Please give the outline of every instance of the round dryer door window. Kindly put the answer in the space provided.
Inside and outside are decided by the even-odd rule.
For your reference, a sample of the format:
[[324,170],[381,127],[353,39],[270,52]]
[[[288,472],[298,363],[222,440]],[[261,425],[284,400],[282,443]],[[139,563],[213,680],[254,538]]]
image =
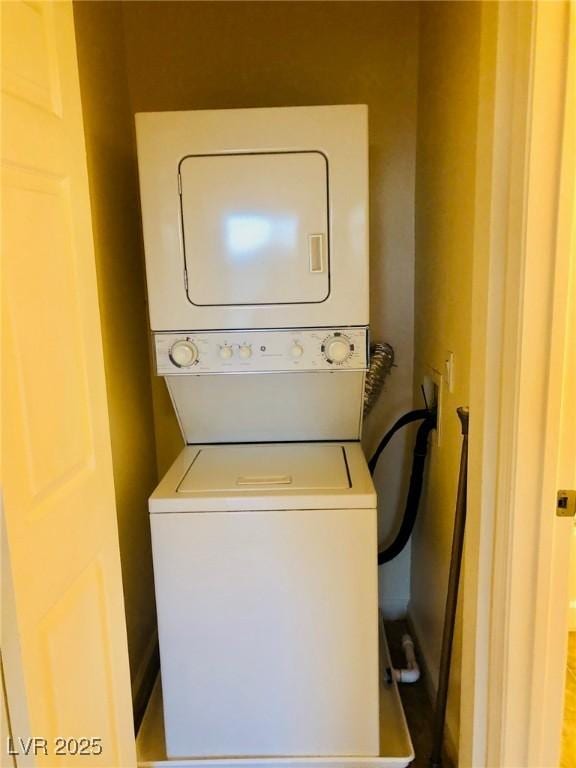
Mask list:
[[323,153],[316,151],[214,155],[189,155],[179,165],[183,237],[189,301],[198,306],[227,306],[317,303],[324,301],[330,293],[330,260],[328,178],[328,160]]

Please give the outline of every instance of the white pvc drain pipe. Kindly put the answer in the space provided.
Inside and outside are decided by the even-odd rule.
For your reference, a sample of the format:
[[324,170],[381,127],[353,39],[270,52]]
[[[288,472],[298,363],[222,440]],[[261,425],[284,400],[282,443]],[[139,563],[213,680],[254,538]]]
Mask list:
[[401,641],[406,661],[406,667],[402,669],[392,669],[394,679],[400,683],[414,683],[420,679],[420,669],[416,659],[413,640],[409,634],[404,634]]

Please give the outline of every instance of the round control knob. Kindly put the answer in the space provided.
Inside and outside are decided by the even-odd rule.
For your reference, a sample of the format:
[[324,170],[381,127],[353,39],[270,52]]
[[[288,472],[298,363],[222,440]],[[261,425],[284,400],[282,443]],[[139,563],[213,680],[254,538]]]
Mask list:
[[251,347],[246,345],[242,345],[239,349],[239,354],[240,358],[245,360],[250,358],[252,355],[252,351]]
[[337,336],[329,338],[325,343],[324,347],[325,355],[329,362],[338,363],[342,363],[350,356],[352,349],[349,340],[343,337]]
[[233,355],[233,351],[232,347],[226,345],[221,347],[220,346],[219,354],[220,358],[224,360],[230,359]]
[[294,343],[291,349],[291,356],[294,358],[299,358],[303,356],[304,351],[303,347],[299,344],[298,343]]
[[171,348],[169,354],[170,358],[175,365],[179,367],[188,367],[194,364],[198,358],[198,350],[194,343],[188,340],[181,340],[174,343]]

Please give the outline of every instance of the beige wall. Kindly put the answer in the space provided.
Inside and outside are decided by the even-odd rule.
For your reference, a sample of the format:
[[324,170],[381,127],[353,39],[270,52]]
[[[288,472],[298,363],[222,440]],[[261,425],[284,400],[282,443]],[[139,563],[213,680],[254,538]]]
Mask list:
[[114,3],[74,2],[74,12],[87,154],[103,342],[123,580],[132,680],[137,683],[156,626],[147,506],[147,498],[156,482],[155,449],[147,338],[147,324],[133,125],[129,103],[125,64],[121,5]]
[[[418,634],[427,665],[436,681],[439,660],[457,484],[461,438],[455,407],[468,404],[471,283],[472,273],[475,166],[475,144],[481,3],[426,2],[421,7],[419,65],[416,209],[415,369],[414,386],[416,392],[430,366],[441,370],[448,351],[454,352],[454,392],[444,394],[441,445],[432,449],[422,507],[413,539],[410,615]],[[452,742],[458,742],[461,627],[458,622],[448,715],[448,724]]]
[[[133,111],[307,105],[341,103],[368,103],[370,112],[371,274],[371,322],[374,339],[390,341],[396,351],[398,366],[366,428],[366,446],[371,451],[379,434],[402,412],[412,406],[415,140],[416,122],[417,32],[417,3],[367,2],[264,3],[260,2],[126,2],[124,12],[129,84]],[[403,437],[388,450],[379,475],[382,531],[389,531],[398,513],[400,485],[403,479]],[[160,472],[168,466],[181,444],[163,382],[155,382],[156,437]],[[383,601],[392,607],[405,608],[409,597],[409,551],[401,559],[381,570]]]

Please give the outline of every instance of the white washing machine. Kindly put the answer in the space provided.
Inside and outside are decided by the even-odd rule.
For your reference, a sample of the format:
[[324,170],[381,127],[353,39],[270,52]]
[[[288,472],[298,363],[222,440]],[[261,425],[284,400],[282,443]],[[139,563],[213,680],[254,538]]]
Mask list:
[[359,443],[187,446],[150,499],[167,756],[374,756],[379,754],[379,707],[376,496]]

